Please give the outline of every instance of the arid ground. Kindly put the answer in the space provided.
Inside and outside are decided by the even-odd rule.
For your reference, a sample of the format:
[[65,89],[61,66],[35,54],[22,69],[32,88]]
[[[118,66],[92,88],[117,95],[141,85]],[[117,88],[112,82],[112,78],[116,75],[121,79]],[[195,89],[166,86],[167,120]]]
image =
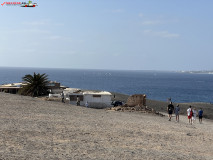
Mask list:
[[167,116],[162,117],[150,114],[135,112],[119,112],[102,109],[94,109],[64,104],[57,102],[45,101],[40,99],[15,95],[0,93],[0,159],[5,160],[11,160],[15,159],[19,160],[26,159],[32,160],[36,159],[49,160],[86,159],[84,160],[95,159],[101,160],[110,159],[159,159],[163,160],[180,159],[188,159],[213,160],[213,124],[212,120],[203,119],[203,123],[199,124],[198,119],[194,124],[190,125],[185,115],[180,116],[180,123],[175,122],[174,116],[169,122]]

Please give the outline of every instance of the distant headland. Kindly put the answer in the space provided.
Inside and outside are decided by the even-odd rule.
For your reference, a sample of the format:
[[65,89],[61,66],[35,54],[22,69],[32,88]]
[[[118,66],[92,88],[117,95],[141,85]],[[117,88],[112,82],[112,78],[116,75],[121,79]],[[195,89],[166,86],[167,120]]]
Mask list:
[[199,71],[179,71],[177,72],[184,73],[197,74],[213,74],[213,70],[201,70]]

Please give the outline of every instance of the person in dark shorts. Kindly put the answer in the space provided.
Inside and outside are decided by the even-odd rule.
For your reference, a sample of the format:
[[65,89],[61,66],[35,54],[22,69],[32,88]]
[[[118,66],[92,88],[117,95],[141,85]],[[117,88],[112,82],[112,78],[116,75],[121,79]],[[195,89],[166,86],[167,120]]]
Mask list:
[[202,123],[203,111],[201,107],[199,111],[198,110],[199,122]]
[[174,110],[174,106],[173,105],[171,101],[167,108],[168,113],[169,121],[171,121],[172,114]]

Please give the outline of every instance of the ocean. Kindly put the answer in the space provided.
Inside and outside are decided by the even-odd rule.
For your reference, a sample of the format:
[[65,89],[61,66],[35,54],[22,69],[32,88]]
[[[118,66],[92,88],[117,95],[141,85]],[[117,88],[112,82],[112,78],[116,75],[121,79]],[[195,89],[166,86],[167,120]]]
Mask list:
[[49,80],[56,81],[60,82],[61,84],[68,87],[75,88],[94,90],[100,90],[112,92],[116,92],[130,95],[135,94],[146,94],[148,99],[158,100],[163,101],[167,101],[168,98],[171,97],[173,102],[181,103],[186,102],[202,102],[213,103],[213,74],[196,74],[175,72],[157,71],[128,71],[106,70],[97,70],[75,69],[56,69],[34,68],[20,68],[4,67],[0,67],[0,84],[12,83],[17,82],[22,82],[22,77],[26,74],[41,73],[47,73]]

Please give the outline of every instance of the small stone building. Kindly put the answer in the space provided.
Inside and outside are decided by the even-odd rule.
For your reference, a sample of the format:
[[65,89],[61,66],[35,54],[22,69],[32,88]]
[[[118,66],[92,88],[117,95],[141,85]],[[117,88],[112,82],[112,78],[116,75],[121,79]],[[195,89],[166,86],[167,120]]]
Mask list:
[[126,104],[128,104],[126,105],[130,107],[139,106],[137,105],[141,106],[139,107],[146,106],[146,95],[144,94],[134,94],[136,95],[131,95],[128,99]]

